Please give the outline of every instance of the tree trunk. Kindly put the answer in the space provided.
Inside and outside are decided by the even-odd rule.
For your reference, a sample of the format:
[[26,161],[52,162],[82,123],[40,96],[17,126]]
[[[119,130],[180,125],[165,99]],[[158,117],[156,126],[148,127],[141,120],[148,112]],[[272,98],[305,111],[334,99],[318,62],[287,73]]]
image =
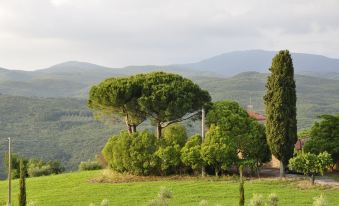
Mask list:
[[160,139],[161,137],[162,127],[160,123],[157,123],[157,138]]
[[218,177],[219,175],[219,171],[216,167],[215,169],[215,176]]
[[137,131],[136,128],[137,127],[134,123],[132,126],[131,124],[132,132],[133,133],[135,133]]
[[285,177],[285,166],[283,162],[281,160],[280,162],[280,178]]
[[313,174],[311,174],[311,182],[313,186],[315,182],[315,175]]
[[129,135],[130,134],[133,132],[132,127],[129,123],[128,118],[128,116],[126,116],[125,119],[125,123],[127,127]]

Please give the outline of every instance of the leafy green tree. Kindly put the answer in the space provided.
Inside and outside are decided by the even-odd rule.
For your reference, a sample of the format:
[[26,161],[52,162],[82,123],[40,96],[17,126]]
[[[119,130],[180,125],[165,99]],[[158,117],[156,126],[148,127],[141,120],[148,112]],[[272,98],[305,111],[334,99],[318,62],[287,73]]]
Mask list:
[[185,145],[181,150],[181,159],[184,164],[185,165],[190,167],[194,170],[201,169],[204,163],[202,159],[201,153],[201,149],[202,137],[199,135],[194,135],[187,141]]
[[201,148],[202,146],[201,152],[203,160],[209,165],[213,167],[215,171],[215,175],[218,176],[221,170],[225,170],[230,168],[238,159],[237,152],[237,146],[232,137],[228,135],[218,126],[212,124],[209,130],[206,135],[206,137],[203,142]]
[[128,77],[110,78],[105,80],[99,84],[92,87],[89,93],[88,107],[92,109],[97,112],[97,116],[103,118],[108,117],[112,117],[114,114],[125,118],[125,123],[130,133],[135,132],[137,126],[143,122],[146,118],[145,113],[141,109],[137,101],[141,97],[142,86],[139,81],[138,81],[133,77]]
[[162,134],[162,129],[174,123],[180,122],[186,119],[191,118],[197,114],[196,111],[200,109],[211,101],[211,97],[207,91],[201,89],[198,85],[187,79],[179,75],[161,72],[154,72],[152,73],[136,75],[136,79],[142,80],[143,88],[141,97],[137,100],[142,109],[155,124],[157,128],[157,137],[160,138]]
[[311,138],[306,141],[304,146],[304,150],[307,152],[318,154],[322,152],[326,151],[331,154],[332,158],[334,162],[335,163],[339,161],[339,114],[335,115],[323,115],[319,117],[322,119],[320,122],[316,122],[311,129],[310,136]]
[[[16,179],[20,177],[20,162],[22,159],[26,167],[28,160],[14,153],[12,153],[11,156],[11,175],[12,179]],[[6,170],[8,170],[8,166],[9,160],[8,152],[6,152],[3,160],[6,166]]]
[[270,69],[271,73],[268,78],[266,85],[266,94],[264,98],[266,109],[266,114],[267,118],[266,127],[267,139],[272,153],[280,162],[280,176],[285,176],[285,167],[288,163],[289,159],[293,156],[294,146],[297,140],[297,131],[296,108],[296,87],[294,79],[294,70],[291,56],[288,50],[282,50],[272,59],[272,64]]
[[19,206],[26,206],[26,182],[25,184],[26,172],[27,174],[24,162],[24,160],[20,160],[20,173],[19,188]]
[[252,170],[256,170],[257,174],[258,176],[259,174],[259,170],[263,165],[263,163],[269,162],[271,159],[271,152],[267,143],[265,131],[265,126],[259,123],[256,120],[252,119],[249,126],[250,128],[248,134],[243,137],[243,140],[240,149],[242,158],[247,161]]
[[[265,127],[254,119],[250,118],[248,114],[238,103],[230,101],[223,101],[219,102],[215,102],[212,106],[207,114],[206,120],[208,125],[215,124],[220,128],[225,135],[229,137],[231,142],[236,145],[239,156],[239,163],[249,166],[253,169],[259,169],[263,163],[270,161],[271,155],[267,142],[265,132]],[[256,145],[255,147],[252,145]]]
[[290,169],[300,172],[311,177],[311,182],[313,185],[315,180],[315,176],[319,173],[322,175],[330,165],[333,161],[329,153],[325,152],[323,152],[317,155],[316,154],[300,152],[297,155],[289,160],[289,165]]
[[159,157],[160,161],[161,171],[167,174],[175,172],[178,172],[181,166],[182,166],[181,155],[181,150],[182,148],[185,144],[187,140],[187,135],[186,130],[184,126],[178,123],[171,125],[164,129],[164,132],[163,137],[160,141],[160,145],[157,152],[156,153],[157,157]]

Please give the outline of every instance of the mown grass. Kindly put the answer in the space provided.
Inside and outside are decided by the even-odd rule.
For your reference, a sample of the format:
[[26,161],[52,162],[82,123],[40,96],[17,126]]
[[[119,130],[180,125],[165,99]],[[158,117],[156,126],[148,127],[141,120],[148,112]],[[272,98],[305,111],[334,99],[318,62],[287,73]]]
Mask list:
[[[101,183],[97,182],[98,178],[102,180],[102,171],[91,171],[87,172],[78,172],[46,177],[32,178],[27,179],[27,199],[35,201],[40,206],[68,206],[72,205],[87,206],[92,202],[99,206],[102,199],[108,198],[110,205],[129,205],[134,206],[141,205],[145,205],[156,196],[160,188],[164,186],[172,191],[173,197],[170,201],[170,205],[198,205],[201,200],[207,200],[212,205],[216,204],[233,206],[238,204],[239,185],[237,181],[230,179],[223,179],[219,180],[212,178],[200,179],[202,178],[185,178],[163,179],[145,179],[145,182],[139,182]],[[304,182],[283,181],[268,179],[261,180],[249,180],[245,182],[245,197],[247,202],[253,193],[260,193],[266,196],[271,193],[276,193],[279,198],[281,206],[311,206],[313,198],[323,193],[331,205],[339,205],[339,188],[317,187],[303,189],[299,187]],[[0,181],[0,203],[6,202],[7,182]],[[18,182],[16,179],[13,183],[13,205],[17,205],[18,189]],[[126,181],[134,181],[129,178]]]

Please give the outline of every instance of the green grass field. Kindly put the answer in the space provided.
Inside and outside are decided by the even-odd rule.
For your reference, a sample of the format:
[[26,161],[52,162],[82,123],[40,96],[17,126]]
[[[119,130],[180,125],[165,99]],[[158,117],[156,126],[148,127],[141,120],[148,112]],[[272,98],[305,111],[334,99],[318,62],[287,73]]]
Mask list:
[[[170,205],[198,205],[201,200],[205,199],[212,205],[218,204],[223,205],[238,205],[239,184],[233,180],[227,180],[217,181],[212,178],[203,179],[195,178],[185,178],[182,180],[165,180],[141,182],[119,183],[94,183],[90,180],[101,175],[102,171],[91,171],[89,172],[78,172],[46,177],[32,178],[27,179],[27,199],[36,202],[38,206],[65,206],[76,205],[87,206],[92,202],[99,206],[101,201],[106,198],[110,201],[110,205],[130,205],[134,206],[141,205],[145,205],[156,196],[160,188],[164,186],[173,191],[173,197],[170,201]],[[253,193],[260,193],[266,196],[271,193],[276,193],[279,198],[281,206],[311,206],[313,197],[324,194],[331,206],[339,205],[339,188],[330,188],[318,187],[306,189],[300,189],[297,182],[273,180],[252,180],[245,182],[245,192],[247,201]],[[1,180],[0,185],[0,204],[6,203],[7,193],[7,182]],[[16,179],[13,183],[13,206],[17,205],[18,193],[18,182]]]

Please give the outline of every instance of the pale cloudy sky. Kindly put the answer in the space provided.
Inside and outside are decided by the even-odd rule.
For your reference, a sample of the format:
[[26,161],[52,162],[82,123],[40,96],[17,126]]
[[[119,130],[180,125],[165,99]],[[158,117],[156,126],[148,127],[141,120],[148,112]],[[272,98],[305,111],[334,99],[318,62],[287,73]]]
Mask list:
[[218,54],[234,50],[265,49],[269,50],[288,49],[295,52],[314,53],[339,58],[339,0],[190,0],[0,0],[0,67],[12,69],[21,69],[30,70],[44,68],[62,62],[72,60],[85,61],[112,67],[118,67],[132,65],[185,63],[198,61]]

